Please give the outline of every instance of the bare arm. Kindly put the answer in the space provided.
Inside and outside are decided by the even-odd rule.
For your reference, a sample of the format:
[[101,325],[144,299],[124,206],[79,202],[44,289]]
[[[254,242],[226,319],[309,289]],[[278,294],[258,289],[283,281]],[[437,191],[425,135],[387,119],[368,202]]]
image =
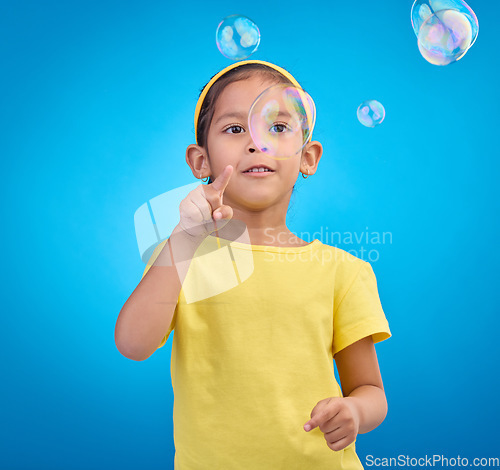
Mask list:
[[349,397],[355,405],[359,415],[359,433],[367,433],[382,423],[387,413],[387,403],[374,344],[371,336],[362,339],[345,348],[337,353],[334,358],[336,362],[344,397]]
[[[146,359],[152,355],[169,329],[183,282],[194,254],[201,241],[186,234],[177,226],[156,260],[122,307],[115,326],[115,343],[121,354],[130,359],[141,361]],[[172,264],[171,252],[175,262]]]
[[311,413],[311,418],[303,427],[308,432],[317,427],[323,432],[329,448],[335,451],[340,451],[355,441],[357,433],[366,433],[378,426],[385,418],[387,411],[387,404],[373,341],[371,336],[362,339],[339,351],[334,357],[336,361],[344,396],[326,398],[317,403]]
[[[121,354],[128,358],[138,361],[145,360],[153,354],[168,331],[171,324],[182,285],[196,250],[209,233],[215,229],[223,227],[233,216],[232,208],[223,204],[223,193],[234,169],[228,164],[211,185],[196,187],[180,204],[180,221],[155,261],[122,308],[118,317],[115,328],[115,343]],[[214,217],[220,222],[218,226]]]

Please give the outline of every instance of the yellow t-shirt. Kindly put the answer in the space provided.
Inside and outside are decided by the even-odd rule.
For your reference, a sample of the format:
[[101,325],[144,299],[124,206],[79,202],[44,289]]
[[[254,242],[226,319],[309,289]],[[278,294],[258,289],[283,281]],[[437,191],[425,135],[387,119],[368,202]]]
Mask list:
[[[370,334],[375,342],[389,338],[391,333],[379,299],[375,275],[370,264],[338,248],[326,245],[317,240],[302,247],[274,247],[230,242],[209,235],[196,253],[182,287],[170,328],[158,347],[162,347],[174,329],[171,363],[171,374],[174,397],[173,418],[174,422],[175,470],[290,470],[351,470],[363,468],[355,452],[355,443],[338,452],[330,449],[319,427],[307,433],[303,428],[317,402],[328,397],[343,396],[334,375],[333,354]],[[165,244],[166,240],[157,247],[144,271],[144,276]]]

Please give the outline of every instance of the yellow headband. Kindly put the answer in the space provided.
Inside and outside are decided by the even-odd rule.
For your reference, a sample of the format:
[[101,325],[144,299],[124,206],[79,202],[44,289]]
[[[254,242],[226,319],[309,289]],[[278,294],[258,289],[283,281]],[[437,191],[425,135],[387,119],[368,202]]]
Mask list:
[[[227,72],[242,65],[249,64],[263,64],[279,72],[287,78],[300,90],[302,90],[301,86],[293,76],[289,72],[282,68],[269,62],[258,60],[246,60],[242,61],[236,62],[228,66],[216,74],[204,88],[199,98],[195,109],[194,124],[196,143],[199,144],[197,130],[199,115],[205,98],[212,85],[222,76]],[[315,123],[314,120],[311,124],[311,129],[308,141],[312,140],[312,133]],[[311,118],[310,110],[306,110],[309,118]]]

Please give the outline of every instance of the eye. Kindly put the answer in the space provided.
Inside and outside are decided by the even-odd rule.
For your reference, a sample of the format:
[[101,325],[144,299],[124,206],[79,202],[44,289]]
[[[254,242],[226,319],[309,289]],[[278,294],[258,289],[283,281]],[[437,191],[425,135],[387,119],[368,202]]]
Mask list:
[[274,134],[278,133],[282,133],[286,131],[286,130],[290,130],[290,127],[285,123],[276,123],[270,128],[270,132]]
[[226,128],[224,131],[225,133],[236,134],[243,133],[244,131],[243,127],[242,127],[238,125],[231,125],[231,126]]

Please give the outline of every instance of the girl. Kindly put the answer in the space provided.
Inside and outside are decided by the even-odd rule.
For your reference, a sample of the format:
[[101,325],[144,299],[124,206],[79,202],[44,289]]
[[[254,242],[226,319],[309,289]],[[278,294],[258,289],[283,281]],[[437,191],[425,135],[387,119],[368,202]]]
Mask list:
[[[195,112],[196,143],[188,146],[185,159],[196,178],[210,177],[207,185],[200,185],[180,203],[180,221],[170,236],[155,249],[141,280],[121,310],[115,329],[115,340],[120,353],[134,360],[144,360],[165,344],[174,329],[171,365],[171,375],[174,394],[174,414],[175,470],[196,470],[363,469],[354,449],[356,436],[376,428],[386,417],[387,405],[374,344],[391,336],[378,294],[376,279],[370,264],[340,249],[322,243],[316,239],[309,243],[295,236],[286,226],[286,214],[296,177],[315,174],[323,151],[320,142],[309,140],[302,151],[285,160],[274,160],[259,150],[251,139],[246,119],[253,101],[265,90],[276,83],[300,84],[284,69],[268,62],[252,60],[234,63],[214,76],[201,92]],[[221,236],[235,221],[244,225],[248,243]],[[248,173],[249,167],[268,167],[265,174]],[[337,366],[342,388],[335,380],[333,358]]]

